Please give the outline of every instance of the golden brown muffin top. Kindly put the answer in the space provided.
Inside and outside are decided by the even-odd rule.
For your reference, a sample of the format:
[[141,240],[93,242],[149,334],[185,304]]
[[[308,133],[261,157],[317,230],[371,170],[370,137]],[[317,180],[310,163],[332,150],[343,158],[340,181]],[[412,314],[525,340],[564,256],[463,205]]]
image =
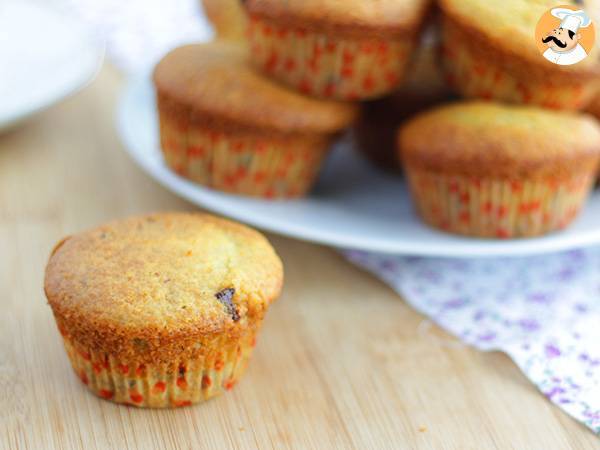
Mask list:
[[157,65],[154,72],[154,82],[159,92],[191,108],[194,114],[246,128],[292,134],[328,133],[337,132],[353,121],[357,109],[353,104],[314,99],[304,96],[267,79],[254,71],[247,61],[247,54],[243,47],[228,43],[214,42],[214,43],[188,45],[175,49],[164,57]]
[[275,20],[279,23],[287,23],[295,27],[304,27],[317,30],[326,33],[337,33],[350,34],[358,36],[373,35],[402,35],[407,31],[413,31],[419,27],[431,4],[431,0],[246,0],[246,6],[251,15]]
[[202,0],[204,11],[207,16],[214,27],[218,38],[227,40],[242,41],[244,40],[247,23],[247,19],[245,11],[242,6],[242,0]]
[[547,61],[540,53],[536,45],[535,33],[538,22],[544,13],[553,7],[569,5],[585,10],[595,19],[600,16],[600,11],[596,11],[600,2],[596,0],[503,0],[499,2],[491,0],[440,0],[439,4],[444,13],[467,30],[485,38],[488,44],[516,58],[524,59],[532,64],[541,65],[550,70],[578,73],[600,73],[600,32],[596,36],[597,43],[592,53],[586,59],[579,63],[571,66],[560,66]]
[[432,110],[418,116],[401,128],[399,135],[399,145],[402,160],[405,164],[440,173],[506,178],[537,177],[567,177],[578,171],[586,174],[590,165],[597,165],[600,158],[600,126],[591,116],[526,107],[480,102],[460,102]]
[[245,327],[250,318],[262,315],[268,306],[280,293],[283,276],[282,263],[264,236],[245,226],[206,214],[176,213],[160,213],[117,221],[67,238],[58,244],[51,255],[45,273],[45,293],[54,313],[75,336],[76,340],[109,352],[114,349],[104,347],[110,344],[123,350],[129,342],[144,341],[147,351],[156,342],[177,342],[178,336],[187,341],[219,333],[227,333],[238,327]]

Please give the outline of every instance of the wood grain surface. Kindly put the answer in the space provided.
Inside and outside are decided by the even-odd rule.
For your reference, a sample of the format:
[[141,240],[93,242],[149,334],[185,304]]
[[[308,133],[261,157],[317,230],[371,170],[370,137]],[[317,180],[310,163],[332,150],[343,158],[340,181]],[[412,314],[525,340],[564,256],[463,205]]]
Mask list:
[[333,250],[276,236],[269,236],[284,261],[287,277],[283,296],[269,311],[250,369],[232,393],[198,406],[173,410],[143,410],[115,405],[90,395],[70,368],[42,290],[43,271],[50,249],[60,237],[118,217],[157,210],[191,210],[195,207],[164,190],[138,169],[124,152],[114,129],[114,109],[123,80],[115,70],[107,66],[89,88],[0,138],[0,448],[17,449],[200,449],[340,448],[381,449],[599,449],[597,437],[546,401],[503,354],[484,354],[462,346],[411,309],[385,285],[347,263]]

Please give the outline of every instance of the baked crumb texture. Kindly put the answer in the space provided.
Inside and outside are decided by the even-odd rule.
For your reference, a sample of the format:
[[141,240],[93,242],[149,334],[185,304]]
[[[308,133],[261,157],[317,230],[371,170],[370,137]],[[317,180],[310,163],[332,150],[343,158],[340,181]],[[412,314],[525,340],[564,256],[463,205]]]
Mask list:
[[600,159],[600,127],[590,116],[525,107],[478,102],[468,102],[444,106],[422,114],[411,120],[400,130],[398,143],[402,160],[416,208],[425,222],[437,228],[454,233],[485,238],[512,238],[536,236],[564,228],[576,218],[589,193],[595,179]]
[[97,395],[117,402],[150,407],[182,406],[204,400],[232,387],[245,369],[268,305],[280,294],[283,278],[281,262],[265,238],[250,228],[205,214],[166,213],[125,219],[68,238],[60,242],[52,253],[46,270],[45,291],[73,367],[83,382]]

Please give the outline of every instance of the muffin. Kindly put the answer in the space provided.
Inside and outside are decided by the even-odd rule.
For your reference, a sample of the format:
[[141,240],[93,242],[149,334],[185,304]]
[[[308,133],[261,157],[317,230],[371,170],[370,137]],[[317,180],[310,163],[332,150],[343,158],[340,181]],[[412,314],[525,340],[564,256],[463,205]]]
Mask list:
[[247,19],[246,14],[242,7],[241,0],[201,0],[205,14],[213,25],[217,36],[220,39],[239,41],[244,40],[247,24]]
[[249,0],[245,4],[250,17],[249,39],[253,61],[267,74],[307,95],[348,100],[366,99],[380,97],[395,90],[401,82],[408,62],[417,43],[420,29],[430,5],[430,0],[383,0],[376,2],[364,0]]
[[445,15],[443,31],[444,59],[448,82],[464,97],[540,106],[547,108],[573,110],[583,109],[591,100],[600,88],[597,78],[600,73],[600,62],[598,45],[588,58],[573,66],[560,66],[547,61],[540,53],[534,36],[538,20],[548,10],[554,6],[569,4],[586,8],[586,1],[551,0],[530,1],[524,0],[506,0],[500,4],[486,0],[440,0],[440,5]]
[[156,408],[182,406],[200,402],[232,388],[240,377],[250,358],[261,323],[270,303],[279,295],[282,284],[282,264],[272,247],[261,234],[244,226],[205,214],[163,213],[122,220],[61,240],[53,250],[46,269],[44,289],[73,368],[83,383],[99,397],[119,403]]
[[566,227],[576,217],[592,186],[600,160],[600,125],[588,115],[546,110],[532,107],[503,105],[486,102],[468,102],[448,105],[423,114],[408,122],[399,132],[399,147],[403,165],[417,210],[426,223],[443,230],[464,235],[489,238],[512,238],[536,236]]
[[358,148],[365,157],[376,166],[385,170],[398,173],[401,169],[396,150],[396,136],[398,127],[406,120],[414,115],[442,102],[449,100],[452,94],[448,88],[438,61],[440,42],[437,27],[432,25],[424,32],[420,45],[408,70],[405,81],[400,89],[391,95],[380,99],[362,102],[359,117],[353,128],[355,140]]
[[191,44],[177,49],[163,58],[155,68],[154,75],[157,97],[161,146],[167,165],[179,174],[203,185],[227,192],[269,198],[302,197],[311,188],[324,158],[338,132],[351,123],[356,115],[356,107],[350,104],[312,99],[287,89],[262,77],[247,64],[247,54],[241,47],[228,43]]

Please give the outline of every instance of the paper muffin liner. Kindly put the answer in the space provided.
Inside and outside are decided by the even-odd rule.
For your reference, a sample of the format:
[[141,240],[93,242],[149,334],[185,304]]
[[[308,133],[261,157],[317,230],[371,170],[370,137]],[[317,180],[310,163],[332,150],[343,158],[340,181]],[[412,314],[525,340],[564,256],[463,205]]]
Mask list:
[[62,332],[64,345],[73,368],[80,380],[96,395],[104,399],[118,403],[141,407],[159,408],[187,406],[207,400],[233,388],[243,373],[251,356],[255,341],[255,330],[248,330],[247,334],[232,343],[231,338],[215,339],[215,349],[207,349],[207,357],[180,361],[170,364],[145,364],[120,361],[111,355],[82,347]]
[[546,75],[541,74],[532,67],[517,67],[520,63],[515,60],[507,61],[501,58],[494,59],[492,50],[481,48],[481,43],[461,31],[460,27],[447,20],[444,24],[443,62],[446,73],[446,79],[450,86],[465,97],[539,106],[550,109],[579,110],[587,105],[598,91],[600,84],[596,81],[586,81],[570,74],[559,76],[550,72]]
[[307,95],[318,97],[346,100],[356,100],[380,97],[395,90],[403,79],[406,67],[415,44],[414,39],[390,40],[367,38],[350,39],[322,34],[304,29],[275,24],[256,17],[251,17],[248,32],[252,58],[256,64],[268,75]]
[[310,139],[296,138],[285,139],[269,138],[247,134],[238,135],[214,131],[198,125],[186,123],[159,111],[161,142],[161,146],[166,163],[175,172],[197,183],[219,190],[232,193],[267,198],[291,198],[304,196],[313,185],[329,148],[329,139],[325,138]]
[[513,180],[473,178],[439,174],[411,168],[406,168],[407,175],[412,197],[418,212],[425,222],[434,227],[453,233],[477,237],[505,239],[536,236],[567,227],[577,216],[592,186],[594,179],[594,174],[581,174],[564,181],[550,179],[542,180]]

